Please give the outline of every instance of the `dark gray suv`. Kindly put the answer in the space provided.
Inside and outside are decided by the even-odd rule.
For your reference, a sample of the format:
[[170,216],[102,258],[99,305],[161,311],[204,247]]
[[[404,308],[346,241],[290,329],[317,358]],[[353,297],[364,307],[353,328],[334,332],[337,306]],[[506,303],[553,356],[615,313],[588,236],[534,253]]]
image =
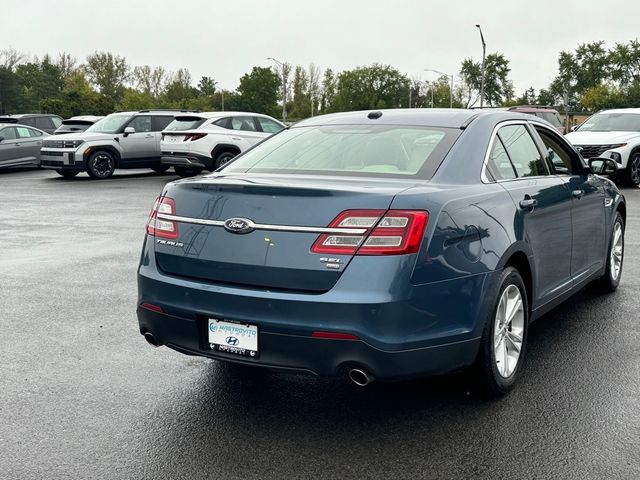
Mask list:
[[54,131],[62,125],[62,117],[52,114],[13,114],[9,115],[4,115],[0,116],[0,123],[17,123],[36,128],[50,134],[54,133]]

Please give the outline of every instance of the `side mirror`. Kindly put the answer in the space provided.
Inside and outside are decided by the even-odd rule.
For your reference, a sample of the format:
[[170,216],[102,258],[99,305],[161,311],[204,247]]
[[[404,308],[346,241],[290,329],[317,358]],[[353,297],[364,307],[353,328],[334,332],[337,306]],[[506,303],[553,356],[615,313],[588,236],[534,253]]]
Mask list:
[[0,142],[4,141],[4,137],[2,136],[0,136]]
[[591,173],[599,175],[611,175],[617,173],[617,165],[615,161],[610,158],[600,157],[596,157],[589,159],[588,163]]
[[126,127],[124,130],[124,136],[135,133],[136,131],[134,127]]
[[575,131],[578,127],[579,126],[575,125],[570,128],[571,132]]

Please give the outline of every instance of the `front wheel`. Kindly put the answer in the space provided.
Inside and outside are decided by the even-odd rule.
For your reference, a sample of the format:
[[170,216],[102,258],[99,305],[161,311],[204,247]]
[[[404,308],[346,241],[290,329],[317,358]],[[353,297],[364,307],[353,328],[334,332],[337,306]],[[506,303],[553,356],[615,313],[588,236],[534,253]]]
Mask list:
[[633,187],[637,187],[640,183],[640,152],[635,152],[631,157],[627,166],[626,173],[626,182],[628,186]]
[[491,317],[487,322],[482,337],[480,350],[476,366],[480,374],[481,387],[489,396],[496,397],[506,394],[514,385],[524,357],[527,335],[529,315],[528,300],[525,285],[519,272],[515,268],[507,267],[501,274],[498,292],[495,299],[495,305]]
[[116,163],[113,154],[106,151],[97,151],[92,154],[87,161],[87,172],[91,178],[98,179],[106,179],[112,176],[115,170]]
[[625,225],[621,214],[617,211],[616,213],[609,241],[609,246],[606,259],[607,266],[604,275],[596,281],[596,286],[603,292],[609,293],[616,290],[620,282],[622,271],[624,255],[624,233]]

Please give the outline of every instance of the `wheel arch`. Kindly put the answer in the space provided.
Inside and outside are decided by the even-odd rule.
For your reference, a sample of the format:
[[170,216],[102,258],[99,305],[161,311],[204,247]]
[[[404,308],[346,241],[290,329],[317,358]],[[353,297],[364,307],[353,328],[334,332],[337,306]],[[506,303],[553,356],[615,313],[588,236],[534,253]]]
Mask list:
[[101,145],[97,146],[92,146],[84,155],[86,161],[92,155],[97,152],[101,151],[105,151],[113,155],[116,163],[116,168],[118,168],[121,160],[120,152],[114,147],[109,145]]
[[221,153],[226,152],[231,152],[237,155],[237,154],[241,153],[241,148],[236,145],[228,143],[220,143],[216,145],[212,151],[211,156],[214,161],[217,156]]
[[507,251],[500,261],[499,268],[503,269],[507,267],[513,267],[519,272],[525,284],[528,304],[529,313],[533,310],[535,287],[534,280],[535,270],[529,259],[530,249],[526,248],[529,245],[520,245],[513,247]]

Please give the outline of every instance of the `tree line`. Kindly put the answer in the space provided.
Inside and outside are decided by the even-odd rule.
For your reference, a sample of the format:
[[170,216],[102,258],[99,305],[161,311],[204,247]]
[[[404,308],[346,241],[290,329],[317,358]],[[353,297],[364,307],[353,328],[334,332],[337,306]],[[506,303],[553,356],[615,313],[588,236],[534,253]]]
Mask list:
[[[0,113],[55,113],[65,117],[86,114],[104,115],[116,111],[158,108],[253,111],[279,117],[283,103],[289,119],[301,119],[315,114],[379,108],[426,107],[453,107],[465,108],[478,105],[480,99],[482,64],[470,58],[464,59],[451,87],[450,76],[443,74],[430,81],[408,76],[390,65],[374,64],[338,72],[312,64],[307,67],[285,63],[272,67],[255,66],[241,77],[236,90],[221,89],[214,76],[203,76],[196,81],[186,67],[172,72],[161,66],[131,65],[126,58],[109,52],[94,52],[82,62],[65,51],[54,57],[31,58],[13,49],[0,50]],[[581,44],[574,51],[561,51],[558,58],[558,74],[548,87],[536,91],[532,86],[516,97],[510,75],[510,61],[502,54],[497,52],[486,55],[484,104],[488,106],[507,106],[519,104],[557,105],[562,109],[595,111],[603,108],[640,106],[640,42],[633,40],[607,48],[603,41]]]

